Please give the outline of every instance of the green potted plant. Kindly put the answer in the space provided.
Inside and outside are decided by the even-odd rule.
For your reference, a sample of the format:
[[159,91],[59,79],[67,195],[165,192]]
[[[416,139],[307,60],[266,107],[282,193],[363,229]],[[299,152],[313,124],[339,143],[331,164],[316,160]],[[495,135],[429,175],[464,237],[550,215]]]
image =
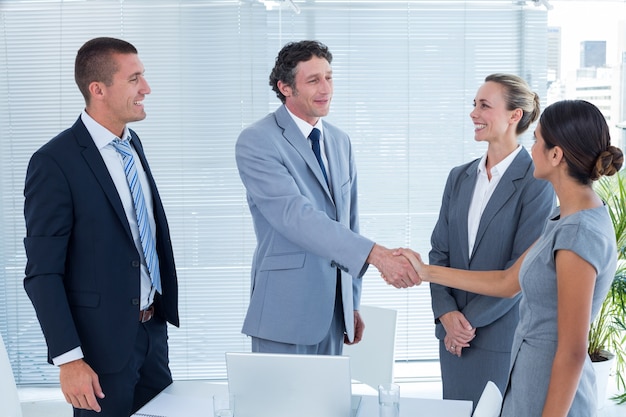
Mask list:
[[[626,376],[626,224],[626,171],[620,171],[617,175],[610,177],[604,177],[596,183],[595,189],[608,206],[610,215],[615,231],[617,245],[618,265],[612,285],[597,317],[590,327],[588,352],[593,362],[601,362],[614,358],[614,369],[616,376],[618,389],[623,392],[611,398],[621,404],[626,402],[625,380]],[[598,384],[605,384],[606,381],[598,380]]]

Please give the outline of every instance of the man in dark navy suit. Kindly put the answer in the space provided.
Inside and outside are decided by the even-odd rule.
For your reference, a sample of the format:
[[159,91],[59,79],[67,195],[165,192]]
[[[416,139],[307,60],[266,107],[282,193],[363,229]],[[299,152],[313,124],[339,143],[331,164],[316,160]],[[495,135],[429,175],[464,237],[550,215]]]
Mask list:
[[[168,362],[167,321],[178,327],[178,288],[172,248],[165,213],[139,138],[126,124],[145,119],[144,98],[150,91],[136,48],[128,42],[112,38],[96,38],[85,43],[78,52],[75,64],[75,80],[86,101],[86,107],[74,125],[51,140],[34,153],[29,163],[24,190],[27,235],[24,241],[27,257],[25,288],[34,306],[47,343],[49,361],[59,367],[61,388],[67,401],[74,406],[74,416],[129,416],[172,382]],[[128,150],[125,156],[116,148],[121,142]]]

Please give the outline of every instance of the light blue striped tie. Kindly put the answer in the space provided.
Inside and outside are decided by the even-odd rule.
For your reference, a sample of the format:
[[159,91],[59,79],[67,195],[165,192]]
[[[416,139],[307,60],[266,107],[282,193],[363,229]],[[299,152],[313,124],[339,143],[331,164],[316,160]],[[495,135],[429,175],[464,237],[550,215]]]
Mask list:
[[125,174],[133,199],[142,248],[148,269],[154,288],[161,294],[161,285],[158,255],[156,251],[155,241],[150,227],[148,214],[144,196],[138,175],[133,154],[131,149],[129,140],[121,140],[116,138],[111,142],[117,151],[121,154],[124,166]]

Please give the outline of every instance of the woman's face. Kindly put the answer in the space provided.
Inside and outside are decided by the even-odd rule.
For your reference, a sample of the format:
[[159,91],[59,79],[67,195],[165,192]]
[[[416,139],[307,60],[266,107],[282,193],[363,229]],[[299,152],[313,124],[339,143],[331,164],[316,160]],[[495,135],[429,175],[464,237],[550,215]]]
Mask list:
[[546,179],[549,173],[551,166],[549,163],[548,156],[549,152],[546,148],[545,142],[541,134],[541,127],[538,122],[533,136],[534,142],[531,148],[531,154],[534,165],[534,172],[533,174],[535,178]]
[[474,102],[474,108],[470,114],[470,116],[474,124],[475,141],[479,141],[494,142],[502,139],[512,131],[514,136],[517,123],[513,117],[515,111],[507,110],[505,95],[505,87],[498,83],[490,81],[483,84],[478,90]]

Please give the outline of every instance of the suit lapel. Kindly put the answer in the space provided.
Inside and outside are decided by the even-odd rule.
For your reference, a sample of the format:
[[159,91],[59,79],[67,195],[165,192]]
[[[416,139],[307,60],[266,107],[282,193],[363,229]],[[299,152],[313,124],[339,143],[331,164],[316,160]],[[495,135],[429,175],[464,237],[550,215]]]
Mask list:
[[132,240],[132,236],[128,222],[119,195],[101,155],[87,129],[80,119],[71,127],[78,144],[83,148],[82,155],[97,180],[100,184],[114,211],[120,220],[124,225],[130,239]]
[[135,132],[129,129],[132,138],[131,143],[138,155],[143,169],[146,174],[150,187],[153,198],[156,202],[158,193],[155,182],[148,164],[147,160],[145,156],[141,142]]
[[[278,126],[283,129],[283,136],[296,150],[301,156],[320,184],[324,189],[328,197],[332,202],[332,195],[313,152],[308,143],[308,139],[304,137],[302,133],[287,111],[284,105],[275,112],[275,116]],[[330,161],[329,162],[331,172],[330,174],[332,182],[332,165]],[[327,159],[329,157],[327,151]],[[327,146],[327,141],[324,145]]]
[[332,134],[326,129],[324,129],[324,144],[329,167],[329,173],[333,194],[333,200],[337,205],[341,202],[337,200],[341,198],[341,175],[338,174],[342,171],[342,166],[346,160],[346,155],[339,155],[339,150]]
[[469,242],[468,233],[468,218],[469,208],[473,195],[477,179],[477,164],[481,161],[478,159],[467,168],[465,172],[465,176],[458,188],[459,196],[458,200],[460,205],[457,212],[459,216],[458,240],[463,260],[467,261],[467,266],[469,269],[469,262],[470,258],[468,242]]
[[523,178],[531,161],[530,157],[526,151],[522,149],[513,161],[498,184],[485,208],[480,220],[474,247],[475,251],[484,235],[488,226],[495,216],[502,208],[516,191],[515,181]]

